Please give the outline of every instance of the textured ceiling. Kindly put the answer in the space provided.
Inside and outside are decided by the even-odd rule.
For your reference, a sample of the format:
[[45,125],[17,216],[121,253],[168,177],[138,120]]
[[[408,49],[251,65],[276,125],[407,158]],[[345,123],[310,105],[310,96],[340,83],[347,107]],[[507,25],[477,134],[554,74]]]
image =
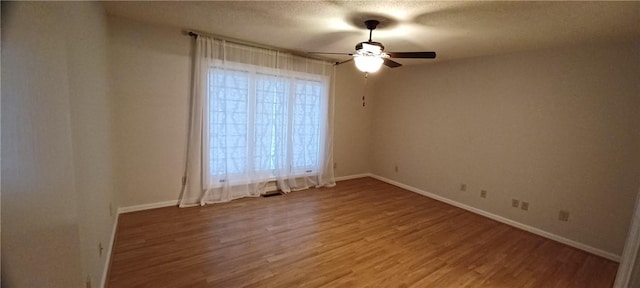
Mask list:
[[[416,1],[255,1],[214,1],[210,2],[105,2],[108,14],[162,25],[194,30],[296,51],[352,52],[356,43],[367,40],[368,32],[364,27],[363,20],[372,19],[381,20],[381,25],[373,34],[373,40],[384,43],[387,51],[405,52],[412,51],[437,51],[438,61],[486,55],[491,55],[574,44],[607,41],[629,41],[640,38],[640,2],[438,2]],[[403,64],[422,63],[435,60],[416,60],[400,59]]]

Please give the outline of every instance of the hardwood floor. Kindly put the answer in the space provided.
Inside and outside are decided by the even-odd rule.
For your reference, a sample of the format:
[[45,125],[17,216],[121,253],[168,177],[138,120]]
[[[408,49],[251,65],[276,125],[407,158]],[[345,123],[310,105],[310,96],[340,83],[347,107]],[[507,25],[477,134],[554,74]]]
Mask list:
[[246,198],[228,203],[181,209],[172,207],[120,214],[107,287],[420,287],[611,287],[617,270],[617,263],[541,237],[370,178],[339,182],[335,188],[312,189],[269,198]]

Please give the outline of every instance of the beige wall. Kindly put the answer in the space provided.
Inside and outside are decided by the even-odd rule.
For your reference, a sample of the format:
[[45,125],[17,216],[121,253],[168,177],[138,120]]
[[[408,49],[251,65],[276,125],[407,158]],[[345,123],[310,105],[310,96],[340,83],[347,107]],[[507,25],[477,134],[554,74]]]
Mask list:
[[365,88],[365,83],[364,74],[358,71],[352,63],[346,63],[336,67],[336,84],[335,111],[334,119],[335,123],[334,136],[334,153],[335,173],[336,177],[346,176],[369,173],[371,162],[370,158],[372,146],[370,142],[372,124],[371,123],[372,109],[368,104],[363,108],[362,103],[363,93],[366,97],[370,97],[374,94],[372,83],[376,80],[372,76],[368,79],[368,83]]
[[118,18],[109,17],[109,54],[114,106],[114,118],[117,159],[117,182],[120,202],[122,207],[160,202],[178,199],[181,187],[181,180],[184,173],[190,82],[190,38],[182,34],[180,30],[149,25]]
[[106,89],[106,28],[105,15],[99,3],[12,3],[2,2],[2,81],[2,227],[2,287],[84,287],[88,278],[97,286],[101,278],[106,257],[98,254],[98,242],[109,243],[113,220],[109,215],[108,206],[113,193],[111,177],[108,96]]
[[[109,34],[110,64],[115,112],[115,133],[117,149],[117,173],[119,196],[122,207],[177,200],[181,189],[181,179],[184,171],[190,83],[191,40],[180,29],[146,24],[118,17],[109,17]],[[369,156],[370,109],[362,109],[360,85],[362,81],[361,74],[356,73],[352,65],[343,65],[337,69],[334,160],[337,164],[336,177],[369,172]]]
[[[66,5],[66,19],[67,59],[70,102],[70,121],[72,132],[72,145],[75,179],[75,189],[78,195],[78,201],[82,263],[84,279],[91,278],[94,287],[98,286],[102,279],[115,218],[115,213],[119,203],[115,199],[115,192],[113,172],[113,152],[111,116],[112,112],[108,86],[107,59],[107,17],[102,6],[98,3],[80,5],[76,4]],[[99,245],[103,247],[103,255],[99,253]]]
[[[373,134],[373,173],[377,174],[516,221],[619,255],[622,250],[638,185],[640,161],[639,121],[640,109],[638,45],[611,45],[570,47],[409,67],[394,70],[377,83],[377,93],[372,101],[374,107]],[[512,197],[530,203],[529,212],[510,207]],[[560,209],[571,211],[570,221],[566,223],[556,220]],[[478,196],[481,189],[489,191],[485,200]],[[468,185],[467,192],[458,191],[462,182]],[[399,172],[394,172],[394,165],[399,165]]]

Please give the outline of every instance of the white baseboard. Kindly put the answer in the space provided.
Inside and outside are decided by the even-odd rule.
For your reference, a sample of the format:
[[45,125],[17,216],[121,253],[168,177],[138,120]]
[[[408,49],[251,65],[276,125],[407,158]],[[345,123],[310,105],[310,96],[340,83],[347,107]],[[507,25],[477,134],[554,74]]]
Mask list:
[[372,174],[370,173],[361,173],[363,174],[359,174],[344,176],[336,177],[335,180],[336,182],[339,181],[351,180],[354,179],[368,177],[372,177]]
[[118,214],[117,212],[115,221],[114,221],[111,235],[109,244],[107,248],[107,252],[102,277],[101,283],[99,287],[104,288],[106,285],[107,277],[110,266],[111,257],[113,249],[115,242],[115,236],[116,234],[119,217],[119,212]]
[[146,204],[138,205],[123,207],[118,208],[118,214],[125,213],[151,209],[172,206],[177,206],[179,202],[178,200],[172,200],[168,201],[160,202]]
[[418,188],[395,181],[375,174],[369,176],[387,183],[422,195],[460,208],[471,212],[497,221],[535,234],[564,244],[605,258],[619,263],[621,256],[566,238],[510,219],[473,207],[452,200],[423,190]]

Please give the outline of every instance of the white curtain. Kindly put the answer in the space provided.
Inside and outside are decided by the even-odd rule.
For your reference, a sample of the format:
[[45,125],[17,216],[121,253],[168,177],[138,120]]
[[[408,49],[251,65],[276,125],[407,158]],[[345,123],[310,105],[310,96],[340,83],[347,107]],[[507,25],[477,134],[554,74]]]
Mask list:
[[630,225],[626,243],[622,255],[614,286],[617,288],[636,287],[640,287],[640,191],[636,198],[636,202]]
[[264,193],[269,182],[276,182],[278,188],[284,192],[317,187],[335,185],[332,154],[333,116],[333,84],[334,68],[331,63],[295,56],[285,53],[233,43],[198,35],[194,49],[192,91],[186,173],[186,183],[183,188],[179,207],[225,202],[242,197],[258,196]]

